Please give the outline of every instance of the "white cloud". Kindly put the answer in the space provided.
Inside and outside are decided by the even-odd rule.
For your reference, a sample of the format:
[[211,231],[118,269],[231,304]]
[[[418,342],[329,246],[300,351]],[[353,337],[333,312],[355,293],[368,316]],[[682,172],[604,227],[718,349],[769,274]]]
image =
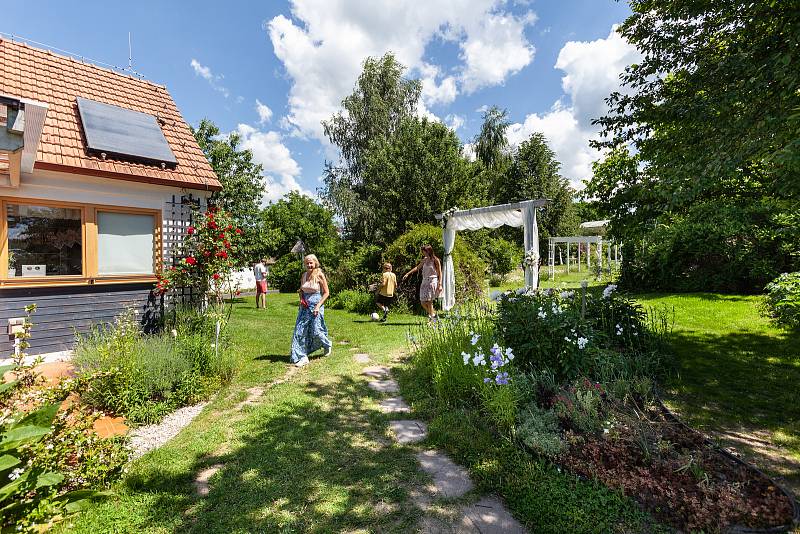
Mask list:
[[262,103],[256,98],[256,110],[259,116],[259,123],[263,125],[267,123],[271,120],[273,113],[271,109],[266,105]]
[[460,129],[465,123],[465,119],[463,116],[455,114],[450,114],[445,117],[445,124],[453,130],[456,131]]
[[591,177],[591,163],[599,158],[600,154],[589,146],[589,141],[597,136],[599,129],[590,122],[606,113],[606,105],[604,100],[612,92],[620,89],[619,75],[627,65],[636,62],[640,56],[636,49],[615,32],[615,25],[607,38],[588,42],[567,42],[561,49],[555,67],[563,71],[562,85],[565,95],[553,104],[550,110],[542,115],[534,113],[527,116],[523,122],[510,125],[508,133],[509,143],[515,146],[527,139],[534,131],[543,133],[562,164],[562,175],[569,179],[575,188],[583,188],[582,181]]
[[254,161],[263,166],[263,175],[265,179],[265,189],[264,202],[273,202],[278,200],[290,191],[297,191],[303,194],[315,198],[316,194],[303,188],[297,181],[302,169],[293,157],[289,148],[283,144],[281,135],[274,131],[262,131],[245,124],[239,124],[235,131],[241,138],[241,148],[252,151]]
[[193,58],[190,62],[190,65],[196,74],[206,80],[214,90],[220,92],[226,99],[231,95],[228,89],[220,84],[223,77],[222,75],[214,75],[209,67],[203,65]]
[[[351,92],[366,56],[378,57],[390,51],[414,73],[418,73],[423,81],[423,106],[451,103],[461,90],[469,92],[485,86],[499,84],[532,61],[534,51],[523,32],[536,18],[530,14],[517,16],[503,10],[507,5],[506,0],[377,0],[370,2],[347,0],[292,0],[292,16],[277,15],[265,24],[275,52],[292,83],[288,100],[289,110],[284,123],[294,135],[325,140],[320,123],[339,109],[341,100]],[[445,73],[424,60],[426,46],[435,39],[457,43],[461,50],[460,63],[452,72]]]

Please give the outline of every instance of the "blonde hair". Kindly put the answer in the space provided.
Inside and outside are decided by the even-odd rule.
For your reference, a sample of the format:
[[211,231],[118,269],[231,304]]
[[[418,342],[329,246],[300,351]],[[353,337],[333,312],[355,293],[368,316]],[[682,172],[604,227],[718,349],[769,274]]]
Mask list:
[[392,269],[392,264],[387,262],[383,264],[383,269],[389,271],[393,270]]
[[313,280],[314,281],[318,281],[322,275],[321,265],[317,257],[313,254],[309,254],[304,257],[304,265],[309,259],[313,260],[315,266],[312,270],[310,275],[307,277],[307,281]]

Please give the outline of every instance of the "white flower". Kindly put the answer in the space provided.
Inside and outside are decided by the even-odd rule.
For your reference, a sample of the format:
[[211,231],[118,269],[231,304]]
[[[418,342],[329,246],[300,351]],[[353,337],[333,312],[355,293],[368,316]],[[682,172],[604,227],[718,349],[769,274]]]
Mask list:
[[170,333],[173,338],[177,338],[177,331],[176,329],[172,329]]
[[539,318],[542,319],[546,318],[547,314],[541,309],[543,308],[539,308],[538,315]]
[[574,292],[572,291],[562,291],[559,295],[561,299],[564,299],[571,298],[574,296]]
[[50,443],[46,446],[46,450],[52,450],[54,447],[55,446],[51,443]]
[[611,294],[617,289],[617,285],[615,284],[609,284],[603,291],[602,295],[604,299],[606,299],[610,298]]
[[514,355],[511,347],[507,347],[505,351],[505,355],[508,360],[509,361],[513,360],[515,356]]
[[603,434],[607,434],[609,433],[609,429],[608,428],[604,428],[603,432],[605,433]]
[[473,333],[471,332],[472,337],[471,338],[471,345],[473,346],[477,345],[478,341],[479,340],[481,336],[478,334]]
[[572,342],[572,339],[570,337],[566,336],[565,336],[564,340],[568,342]]
[[471,355],[465,352],[462,352],[461,354],[462,356],[464,365],[467,365],[469,361]]
[[581,349],[581,350],[585,348],[588,343],[588,339],[584,337],[579,337],[577,341],[578,348]]
[[485,365],[485,356],[481,353],[476,353],[472,360],[473,366],[484,365]]
[[20,477],[24,470],[23,468],[16,468],[12,470],[12,471],[8,476],[9,479],[13,481]]

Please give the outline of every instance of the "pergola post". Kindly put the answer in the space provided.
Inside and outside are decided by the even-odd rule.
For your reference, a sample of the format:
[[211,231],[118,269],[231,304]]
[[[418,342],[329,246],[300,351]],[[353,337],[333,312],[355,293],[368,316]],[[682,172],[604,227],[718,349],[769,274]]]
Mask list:
[[576,242],[577,248],[577,269],[580,274],[581,270],[581,244],[579,241],[577,244]]

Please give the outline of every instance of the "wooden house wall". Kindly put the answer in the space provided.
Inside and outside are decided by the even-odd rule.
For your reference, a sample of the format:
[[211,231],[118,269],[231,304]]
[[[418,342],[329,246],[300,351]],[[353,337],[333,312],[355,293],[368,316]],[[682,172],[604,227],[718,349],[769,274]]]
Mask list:
[[24,317],[24,307],[29,304],[37,304],[37,309],[32,318],[34,325],[28,354],[40,354],[73,349],[76,333],[86,334],[93,324],[110,323],[128,307],[137,310],[139,320],[145,330],[153,330],[160,321],[161,299],[152,295],[153,283],[140,284],[48,287],[9,289],[3,289],[0,301],[0,326],[4,331],[0,332],[0,357],[5,357],[13,353],[13,338],[7,335],[8,318]]

